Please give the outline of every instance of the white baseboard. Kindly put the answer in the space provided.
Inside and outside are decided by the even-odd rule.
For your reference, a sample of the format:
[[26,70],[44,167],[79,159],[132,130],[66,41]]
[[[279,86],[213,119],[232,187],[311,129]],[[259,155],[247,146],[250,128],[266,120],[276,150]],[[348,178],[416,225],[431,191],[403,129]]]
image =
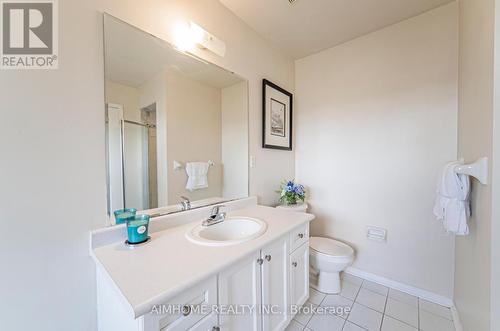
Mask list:
[[348,267],[345,272],[352,275],[389,287],[411,295],[416,296],[425,300],[447,307],[454,307],[453,300],[444,296],[433,293],[429,291],[405,284],[383,277],[367,272],[352,267]]

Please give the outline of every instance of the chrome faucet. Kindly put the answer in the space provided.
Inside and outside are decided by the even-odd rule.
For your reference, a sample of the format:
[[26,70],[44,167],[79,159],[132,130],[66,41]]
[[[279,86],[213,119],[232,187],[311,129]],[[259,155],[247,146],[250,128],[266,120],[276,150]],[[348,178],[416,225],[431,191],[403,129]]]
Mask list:
[[212,208],[211,214],[207,219],[202,222],[202,226],[210,226],[224,221],[226,216],[226,212],[220,212],[220,208],[225,207],[224,205],[217,205]]
[[189,199],[190,198],[184,197],[186,196],[181,196],[182,201],[181,202],[182,210],[187,210],[191,209],[191,203]]

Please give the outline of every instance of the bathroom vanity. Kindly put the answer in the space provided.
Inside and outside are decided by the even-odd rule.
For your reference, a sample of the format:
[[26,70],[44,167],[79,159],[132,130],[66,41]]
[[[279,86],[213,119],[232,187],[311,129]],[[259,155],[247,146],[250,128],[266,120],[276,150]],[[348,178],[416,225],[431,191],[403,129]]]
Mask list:
[[[119,236],[119,227],[109,228],[94,233],[92,254],[97,266],[98,310],[99,330],[134,330],[139,331],[178,330],[284,330],[291,320],[293,312],[289,306],[303,304],[309,296],[309,222],[314,218],[311,214],[291,212],[257,205],[255,199],[249,198],[244,202],[229,203],[226,224],[238,219],[249,218],[260,220],[266,224],[266,230],[257,237],[238,243],[208,245],[188,239],[188,234],[200,225],[209,213],[210,207],[155,219],[150,227],[164,230],[151,232],[152,240],[147,244],[133,248],[126,247],[121,237],[118,242],[108,243]],[[183,218],[183,225],[176,222],[175,218]],[[178,225],[169,228],[169,223]]]

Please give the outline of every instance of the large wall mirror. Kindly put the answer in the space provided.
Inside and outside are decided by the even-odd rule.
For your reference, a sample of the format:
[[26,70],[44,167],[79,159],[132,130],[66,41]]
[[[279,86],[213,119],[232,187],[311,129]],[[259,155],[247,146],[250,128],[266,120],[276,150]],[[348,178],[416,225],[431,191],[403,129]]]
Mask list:
[[186,209],[186,205],[180,203],[185,197],[191,201],[191,208],[209,205],[248,196],[248,85],[246,80],[217,66],[178,51],[170,44],[110,15],[104,14],[106,130],[106,142],[108,185],[108,208],[112,223],[113,210],[135,208],[151,215],[161,215]]

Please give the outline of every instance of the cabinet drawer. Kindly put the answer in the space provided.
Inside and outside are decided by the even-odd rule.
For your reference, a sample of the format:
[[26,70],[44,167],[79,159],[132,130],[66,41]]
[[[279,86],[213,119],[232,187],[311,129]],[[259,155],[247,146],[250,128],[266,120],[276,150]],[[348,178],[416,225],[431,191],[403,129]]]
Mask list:
[[217,314],[213,313],[205,317],[188,330],[189,331],[214,331],[214,330],[218,325],[218,323]]
[[309,240],[309,223],[307,223],[290,232],[290,252],[292,252]]
[[166,331],[189,330],[194,327],[197,323],[210,313],[208,308],[217,304],[217,281],[216,276],[214,276],[196,285],[185,291],[178,296],[161,305],[156,309],[150,313],[144,316],[144,331]]

